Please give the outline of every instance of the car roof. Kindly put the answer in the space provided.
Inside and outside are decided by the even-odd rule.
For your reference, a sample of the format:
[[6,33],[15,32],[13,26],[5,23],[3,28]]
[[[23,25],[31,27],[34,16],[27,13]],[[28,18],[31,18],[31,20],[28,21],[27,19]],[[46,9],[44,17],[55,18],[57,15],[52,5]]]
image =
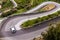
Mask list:
[[12,29],[11,27],[11,30],[15,30],[14,26]]

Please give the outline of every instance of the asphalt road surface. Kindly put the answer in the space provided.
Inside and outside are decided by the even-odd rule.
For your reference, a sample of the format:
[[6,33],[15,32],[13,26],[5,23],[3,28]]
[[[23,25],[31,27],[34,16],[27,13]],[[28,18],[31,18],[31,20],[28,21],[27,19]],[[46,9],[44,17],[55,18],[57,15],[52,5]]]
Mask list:
[[56,21],[60,20],[60,17],[50,21],[42,23],[42,24],[37,25],[32,28],[28,29],[24,29],[18,30],[16,34],[11,34],[10,29],[10,27],[14,27],[14,25],[16,25],[19,21],[32,18],[45,16],[50,14],[58,10],[59,8],[60,10],[60,5],[55,3],[54,3],[56,6],[56,8],[50,11],[42,13],[38,13],[33,15],[29,15],[19,16],[15,16],[8,19],[6,21],[2,26],[3,27],[1,31],[3,36],[4,36],[4,40],[30,40],[35,37],[40,35],[42,31],[43,32],[47,27],[48,23],[52,22],[56,22]]

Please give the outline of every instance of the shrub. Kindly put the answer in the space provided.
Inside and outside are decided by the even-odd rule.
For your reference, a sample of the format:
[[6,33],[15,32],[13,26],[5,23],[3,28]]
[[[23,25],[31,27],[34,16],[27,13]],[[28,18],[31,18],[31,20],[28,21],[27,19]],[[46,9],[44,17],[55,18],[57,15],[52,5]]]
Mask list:
[[5,13],[2,13],[1,17],[6,17],[16,12],[18,10],[11,10]]
[[[54,24],[51,24],[46,32],[47,33],[43,32],[42,35],[44,40],[60,40],[60,21],[58,24],[57,22],[54,26]],[[55,25],[57,26],[55,27],[54,28]],[[53,25],[53,26],[52,26],[52,25]]]
[[1,10],[3,11],[7,9],[14,7],[13,6],[12,2],[9,0],[2,0],[2,9]]

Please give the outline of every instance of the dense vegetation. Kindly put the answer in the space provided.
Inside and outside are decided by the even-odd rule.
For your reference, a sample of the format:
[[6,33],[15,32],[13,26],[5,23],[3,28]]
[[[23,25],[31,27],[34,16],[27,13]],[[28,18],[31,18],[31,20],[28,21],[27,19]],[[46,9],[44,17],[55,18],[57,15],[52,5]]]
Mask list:
[[27,28],[34,27],[32,26],[38,23],[41,23],[45,21],[50,20],[59,16],[60,16],[60,11],[58,11],[54,13],[46,16],[40,17],[42,18],[38,17],[38,18],[26,21],[20,25],[22,28]]
[[25,0],[15,0],[19,7],[22,8],[26,8],[27,10],[32,8],[38,5],[39,4],[43,3],[41,2],[51,1],[58,2],[59,4],[60,1],[58,0],[27,0],[29,1]]
[[59,3],[60,3],[60,0],[47,0],[49,1],[53,1]]
[[28,10],[32,8],[45,1],[48,1],[46,0],[27,0],[29,1],[25,0],[15,0],[19,7],[19,9],[26,8],[24,9]]
[[[42,32],[40,37],[35,38],[32,40],[60,40],[60,21],[59,21],[57,22],[56,22],[49,24],[49,28],[44,32]],[[42,37],[41,38],[41,36],[42,36]]]
[[2,7],[1,11],[4,11],[8,9],[13,7],[13,5],[11,1],[9,0],[1,0],[2,2]]
[[42,35],[44,40],[60,40],[60,22],[56,22],[58,23],[50,24],[48,29],[45,34],[43,31]]

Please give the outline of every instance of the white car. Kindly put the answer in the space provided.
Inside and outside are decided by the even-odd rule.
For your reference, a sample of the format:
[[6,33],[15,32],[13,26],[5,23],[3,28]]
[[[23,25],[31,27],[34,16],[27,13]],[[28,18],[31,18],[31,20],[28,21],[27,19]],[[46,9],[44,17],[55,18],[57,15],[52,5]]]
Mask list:
[[10,29],[10,30],[13,34],[16,33],[16,29],[17,28],[13,27],[11,28]]

